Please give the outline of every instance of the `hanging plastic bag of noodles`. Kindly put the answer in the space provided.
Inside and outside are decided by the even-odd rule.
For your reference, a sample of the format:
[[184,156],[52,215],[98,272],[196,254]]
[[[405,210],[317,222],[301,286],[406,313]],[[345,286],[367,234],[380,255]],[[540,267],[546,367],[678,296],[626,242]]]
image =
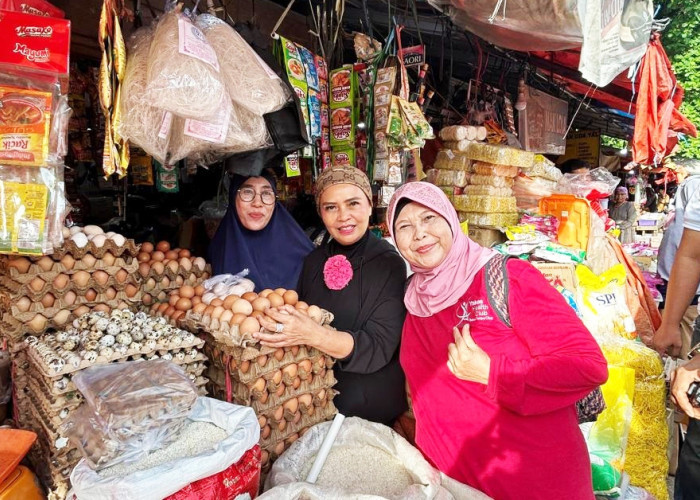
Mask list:
[[149,53],[147,73],[146,98],[154,106],[171,112],[181,117],[207,121],[212,120],[220,110],[221,97],[225,89],[220,77],[220,65],[216,54],[201,31],[179,8],[175,7],[162,16],[157,25]]
[[272,69],[268,66],[235,30],[225,22],[209,14],[202,14],[197,17],[196,24],[204,33],[210,45],[214,50],[221,66],[221,79],[236,105],[242,106],[255,115],[260,116],[281,109],[291,97],[291,91]]
[[153,37],[154,31],[150,26],[137,30],[132,36],[128,45],[128,59],[123,83],[121,89],[120,101],[122,121],[117,132],[125,139],[142,149],[161,163],[165,162],[173,114],[152,106],[145,93],[147,80],[148,57]]
[[200,164],[209,164],[236,153],[246,152],[264,148],[272,145],[272,141],[263,118],[255,115],[242,108],[233,105],[226,91],[220,106],[220,113],[212,121],[200,121],[175,117],[168,147],[168,162],[173,163],[185,157],[195,158]]

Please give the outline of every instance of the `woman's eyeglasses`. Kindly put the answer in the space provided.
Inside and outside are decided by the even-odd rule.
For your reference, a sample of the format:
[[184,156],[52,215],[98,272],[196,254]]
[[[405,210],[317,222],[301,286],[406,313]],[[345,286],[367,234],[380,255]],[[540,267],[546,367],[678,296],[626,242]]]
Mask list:
[[263,204],[270,205],[274,204],[276,200],[276,196],[274,192],[270,190],[264,190],[257,194],[253,188],[243,187],[238,190],[238,195],[242,201],[247,202],[252,202],[258,194],[260,195],[261,200]]

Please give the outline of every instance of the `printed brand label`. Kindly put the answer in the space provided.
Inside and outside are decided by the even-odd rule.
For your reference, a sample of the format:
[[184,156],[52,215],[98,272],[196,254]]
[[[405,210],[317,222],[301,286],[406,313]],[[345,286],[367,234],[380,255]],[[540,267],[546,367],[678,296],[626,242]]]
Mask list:
[[166,139],[170,130],[172,124],[173,116],[172,112],[166,111],[163,115],[160,130],[159,128],[158,137],[161,139]]
[[202,31],[181,15],[178,19],[179,36],[178,45],[180,53],[200,60],[208,64],[218,72],[220,68],[219,63],[214,50],[207,41]]

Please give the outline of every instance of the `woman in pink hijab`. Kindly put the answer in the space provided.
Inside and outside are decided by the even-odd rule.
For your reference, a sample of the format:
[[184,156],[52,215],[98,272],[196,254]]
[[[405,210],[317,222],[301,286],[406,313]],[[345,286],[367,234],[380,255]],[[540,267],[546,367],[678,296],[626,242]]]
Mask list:
[[607,365],[598,345],[563,297],[529,263],[516,259],[505,260],[496,253],[473,242],[462,233],[456,212],[440,189],[428,183],[414,181],[397,190],[388,208],[387,224],[399,250],[415,271],[404,298],[408,313],[403,330],[400,359],[411,392],[416,423],[416,443],[426,457],[442,472],[499,500],[565,498],[569,500],[593,500],[589,455],[578,425],[575,403],[607,380]]

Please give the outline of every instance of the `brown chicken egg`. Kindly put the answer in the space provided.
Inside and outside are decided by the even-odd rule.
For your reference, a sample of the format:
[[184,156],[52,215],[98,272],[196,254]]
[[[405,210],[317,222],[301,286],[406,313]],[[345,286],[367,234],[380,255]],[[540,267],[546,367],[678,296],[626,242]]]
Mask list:
[[36,263],[42,271],[50,271],[53,266],[54,262],[51,258],[47,256],[44,256],[40,259],[36,262]]
[[44,316],[40,314],[36,314],[29,322],[29,326],[32,331],[36,333],[40,333],[45,329],[47,324],[47,320]]
[[151,260],[154,261],[161,262],[165,260],[165,255],[163,252],[156,250],[158,251],[154,251],[151,255]]
[[188,298],[181,298],[176,302],[175,306],[177,310],[182,311],[186,311],[190,310],[193,306],[191,300]]
[[51,293],[47,293],[42,297],[41,301],[42,305],[46,308],[51,308],[54,304],[55,300],[55,296]]
[[24,312],[28,311],[31,306],[32,302],[31,301],[28,297],[24,296],[17,300],[15,304],[17,308],[20,312]]
[[40,292],[44,287],[46,283],[44,280],[38,277],[34,277],[29,283],[30,288],[35,292]]
[[67,322],[70,317],[71,313],[71,311],[67,309],[64,309],[57,312],[52,319],[58,326],[62,326],[63,325]]
[[9,261],[8,266],[17,269],[18,273],[23,274],[27,273],[31,265],[29,259],[22,257],[14,258]]
[[178,252],[174,250],[170,250],[166,252],[165,253],[165,258],[169,260],[175,260],[179,258]]
[[297,304],[298,300],[298,294],[297,292],[292,290],[287,290],[282,296],[285,303],[293,306]]
[[105,266],[109,267],[113,266],[116,261],[116,257],[110,252],[105,252],[103,256],[102,255],[102,260],[105,265]]
[[255,311],[264,311],[269,308],[270,308],[271,304],[270,300],[267,299],[267,298],[259,297],[252,302],[252,306]]
[[178,256],[181,258],[190,258],[191,256],[191,252],[187,249],[180,249],[178,253]]
[[195,292],[193,287],[189,286],[182,286],[179,290],[179,294],[181,297],[190,299],[194,297],[195,296]]
[[97,261],[97,260],[92,254],[86,253],[81,259],[82,264],[83,264],[85,269],[92,269]]
[[285,304],[283,297],[276,293],[271,293],[267,298],[267,300],[269,300],[271,307],[279,307]]
[[124,269],[120,269],[115,275],[115,278],[118,283],[123,283],[127,280],[128,276],[128,272]]
[[97,296],[97,292],[93,289],[91,288],[86,291],[84,295],[86,300],[89,302],[94,302]]
[[199,314],[203,313],[204,311],[208,306],[205,304],[201,302],[193,306],[193,312]]
[[156,250],[161,252],[164,253],[170,250],[170,246],[169,242],[165,241],[161,241],[156,244]]
[[72,291],[67,291],[62,298],[63,302],[68,306],[73,306],[73,304],[75,304],[77,297],[76,293]]
[[156,261],[151,263],[151,267],[153,270],[157,275],[161,275],[164,273],[165,267],[162,261]]
[[240,325],[247,317],[245,314],[238,313],[234,313],[231,319],[230,324]]
[[55,290],[63,290],[69,285],[70,279],[68,275],[60,273],[53,280],[52,284]]
[[77,271],[73,276],[73,280],[77,286],[82,289],[86,287],[90,278],[90,274],[85,271]]
[[132,284],[128,284],[125,288],[125,293],[128,298],[133,298],[138,292],[138,287]]
[[250,302],[254,301],[258,296],[259,295],[254,292],[246,292],[240,297],[243,299]]
[[193,267],[198,269],[203,272],[206,266],[206,262],[202,257],[198,257],[193,260]]
[[61,265],[66,269],[64,270],[71,270],[74,268],[75,264],[75,259],[70,255],[67,254],[62,257],[60,261]]
[[250,315],[253,311],[253,307],[250,302],[242,298],[234,302],[231,309],[234,313],[238,313],[245,314],[246,316]]
[[107,283],[109,279],[109,275],[104,271],[100,270],[93,272],[92,277],[98,284],[103,286]]
[[195,295],[202,297],[205,292],[205,289],[203,285],[197,285],[195,288]]
[[179,259],[179,265],[185,272],[189,273],[192,269],[192,263],[190,259],[188,258],[184,258],[184,257]]
[[151,253],[154,251],[154,246],[152,243],[148,242],[144,242],[141,246],[140,250],[144,252]]
[[77,318],[85,314],[90,311],[89,307],[85,305],[80,305],[73,311]]
[[138,261],[141,262],[149,262],[151,259],[151,254],[146,252],[140,252],[137,257]]
[[147,293],[146,293],[142,295],[142,301],[146,306],[150,305],[153,303],[153,299],[151,295]]
[[106,291],[104,293],[108,300],[112,300],[116,297],[117,293],[116,289],[112,287],[108,287]]
[[260,331],[260,325],[258,321],[254,318],[249,317],[244,320],[240,325],[240,331],[245,334],[246,333],[252,333]]

